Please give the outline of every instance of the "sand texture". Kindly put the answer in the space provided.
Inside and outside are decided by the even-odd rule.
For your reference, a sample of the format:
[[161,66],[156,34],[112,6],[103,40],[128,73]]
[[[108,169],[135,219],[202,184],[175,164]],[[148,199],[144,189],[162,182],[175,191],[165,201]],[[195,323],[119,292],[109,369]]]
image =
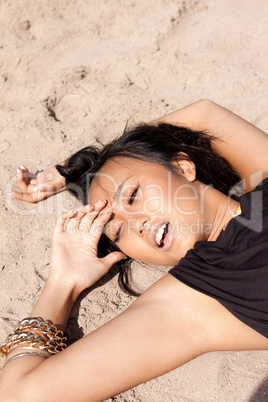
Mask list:
[[[94,143],[96,136],[104,142],[121,133],[127,122],[149,121],[166,113],[202,98],[209,98],[236,112],[266,131],[268,127],[267,95],[268,91],[268,4],[267,0],[59,0],[0,0],[0,7],[0,210],[1,214],[0,247],[0,340],[4,339],[18,321],[27,316],[38,296],[47,276],[50,251],[50,240],[56,216],[62,211],[80,205],[73,197],[65,192],[37,204],[24,204],[13,199],[7,194],[15,185],[16,168],[23,164],[33,171],[46,168],[62,160],[81,147]],[[110,401],[173,402],[250,401],[268,401],[268,351],[212,353],[199,357],[172,372],[108,400]],[[71,340],[75,340],[106,322],[126,308],[133,300],[118,289],[117,277],[112,275],[109,281],[105,280],[77,302],[70,317],[67,331]],[[165,273],[164,269],[142,266],[135,263],[136,282],[142,290]]]

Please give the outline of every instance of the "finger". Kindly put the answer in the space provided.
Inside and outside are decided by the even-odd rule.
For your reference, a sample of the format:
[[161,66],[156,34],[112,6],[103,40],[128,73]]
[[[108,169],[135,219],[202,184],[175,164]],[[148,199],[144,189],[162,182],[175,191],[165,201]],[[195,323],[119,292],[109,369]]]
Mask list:
[[90,210],[89,208],[87,212],[81,220],[79,228],[84,231],[89,231],[92,224],[95,219],[99,216],[100,212],[100,211],[98,208],[97,211],[94,205],[90,206],[87,206],[92,208]]
[[111,216],[111,212],[105,212],[107,213],[99,214],[97,218],[97,219],[94,220],[90,228],[89,233],[90,236],[89,237],[90,241],[93,242],[93,246],[96,247],[99,241],[101,235],[103,231],[104,225],[107,223]]
[[23,165],[22,164],[20,168],[25,178],[26,176],[28,182],[31,178],[32,179],[36,178],[37,175],[35,173],[31,173],[28,169],[28,168]]
[[22,193],[28,193],[32,191],[34,187],[35,186],[29,187],[30,179],[34,178],[35,176],[28,171],[21,168],[17,168],[16,181],[18,186]]
[[30,172],[29,171],[27,168],[22,165],[21,166],[20,170],[22,174],[22,177],[24,181],[26,184],[27,186],[30,182],[30,180],[35,178],[36,176],[36,175]]
[[126,256],[124,253],[117,251],[109,254],[103,258],[102,259],[107,269],[107,271],[114,265],[120,261],[121,260],[126,258]]
[[88,205],[86,206],[82,206],[75,211],[75,213],[68,223],[66,229],[67,232],[70,233],[70,231],[74,230],[79,228],[81,221],[81,220],[85,215],[86,213],[90,213],[90,211],[94,211],[94,206]]
[[76,229],[78,228],[82,229],[81,225],[81,221],[83,217],[93,211],[94,211],[94,206],[90,205],[85,205],[77,209],[76,211],[76,215],[73,217],[71,227]]
[[14,190],[10,192],[10,196],[11,195],[15,198],[21,201],[24,201],[30,203],[36,202],[35,201],[32,196],[31,194],[20,193]]
[[106,206],[107,202],[106,200],[99,200],[98,202],[91,206],[87,206],[81,207],[85,209],[82,210],[86,212],[82,218],[79,226],[81,230],[85,230],[89,231],[91,226],[93,222],[98,216],[104,207]]
[[93,204],[94,206],[94,208],[97,212],[97,210],[99,211],[103,209],[107,204],[107,200],[101,199],[103,200],[99,200],[94,204]]
[[99,213],[99,211],[95,211],[95,209],[94,205],[86,205],[82,207],[80,212],[85,214],[81,217],[79,224],[79,228],[81,231],[85,231],[88,232],[93,221]]
[[23,172],[21,169],[17,168],[16,181],[18,186],[22,193],[24,193],[28,192],[28,187],[24,179]]
[[48,193],[33,192],[28,194],[26,193],[21,193],[15,190],[14,190],[9,193],[11,195],[18,200],[30,203],[34,203],[44,199],[54,194],[55,193],[51,193],[47,192]]
[[71,219],[76,213],[77,212],[73,210],[71,211],[65,212],[63,213],[57,218],[56,223],[54,229],[54,234],[58,234],[64,232],[65,230],[65,221],[66,223],[67,219]]
[[[107,203],[105,200],[101,200],[99,201],[93,205],[88,205],[82,206],[76,210],[76,214],[73,217],[68,223],[66,231],[67,230],[68,231],[80,228],[82,231],[86,230],[86,231],[90,230],[90,227],[99,215],[100,211],[104,208]],[[86,214],[87,216],[87,221],[80,227],[81,220]],[[95,227],[96,229],[96,224]],[[103,229],[103,224],[102,227]]]

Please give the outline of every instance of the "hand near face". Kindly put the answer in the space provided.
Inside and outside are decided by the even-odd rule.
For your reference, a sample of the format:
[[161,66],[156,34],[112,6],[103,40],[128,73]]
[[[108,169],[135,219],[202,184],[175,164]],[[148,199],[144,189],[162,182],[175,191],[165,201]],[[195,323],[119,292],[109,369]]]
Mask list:
[[37,202],[48,197],[57,193],[65,188],[65,178],[61,176],[55,167],[51,167],[41,172],[33,174],[26,167],[22,165],[20,169],[18,167],[17,172],[16,179],[20,192],[13,190],[12,193],[13,197],[19,200],[31,203]]
[[126,256],[121,252],[113,252],[102,258],[98,258],[98,243],[105,224],[110,218],[110,213],[101,211],[106,207],[106,202],[102,200],[92,205],[83,206],[76,211],[72,211],[61,214],[57,220],[53,234],[50,267],[49,280],[58,281],[62,284],[63,283],[73,291],[76,297],[85,289],[91,286],[107,273],[111,266]]

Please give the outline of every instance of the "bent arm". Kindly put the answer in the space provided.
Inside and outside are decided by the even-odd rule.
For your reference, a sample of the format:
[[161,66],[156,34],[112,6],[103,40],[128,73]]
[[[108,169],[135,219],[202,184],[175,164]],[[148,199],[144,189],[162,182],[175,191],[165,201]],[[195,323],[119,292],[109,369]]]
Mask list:
[[[181,308],[176,297],[172,298],[172,293],[180,294],[179,282],[169,275],[153,286],[151,291],[147,292],[130,307],[126,311],[92,333],[86,336],[55,356],[50,357],[45,361],[39,357],[26,357],[8,362],[0,377],[0,391],[4,401],[8,401],[12,398],[17,401],[38,402],[47,401],[56,402],[62,399],[66,402],[99,401],[112,396],[165,373],[173,369],[208,350],[206,343],[201,316],[186,314],[187,310],[194,309],[195,301]],[[49,289],[42,294],[38,304],[33,311],[34,315],[52,316],[57,322],[63,324],[66,318],[66,309],[62,308],[60,298],[55,301],[57,290],[54,286],[52,293]],[[62,299],[66,302],[66,295],[61,293]],[[54,310],[50,307],[54,304]]]
[[268,175],[268,135],[250,123],[233,113],[209,100],[201,100],[183,108],[168,114],[154,121],[153,123],[158,123],[162,122],[185,126],[196,131],[204,131],[220,140],[218,141],[213,141],[212,146],[217,153],[228,161],[245,182],[245,186],[247,190],[254,188],[260,181]]
[[[236,350],[268,348],[267,340],[234,317],[216,301],[186,286],[170,275],[166,275],[152,286],[124,312],[100,328],[75,343],[62,352],[44,361],[40,361],[25,372],[24,363],[19,358],[8,363],[2,374],[2,392],[5,381],[9,380],[14,400],[32,402],[41,402],[49,400],[55,402],[62,400],[66,402],[99,401],[112,396],[165,373],[206,352],[218,350]],[[5,399],[10,398],[10,392]]]

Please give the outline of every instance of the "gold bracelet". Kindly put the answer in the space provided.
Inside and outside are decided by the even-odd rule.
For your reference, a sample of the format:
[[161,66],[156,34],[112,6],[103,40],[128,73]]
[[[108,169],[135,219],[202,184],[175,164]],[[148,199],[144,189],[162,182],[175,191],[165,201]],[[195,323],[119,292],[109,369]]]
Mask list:
[[6,342],[2,345],[1,350],[2,354],[5,354],[9,352],[9,350],[13,348],[13,346],[20,345],[31,346],[40,349],[46,350],[52,353],[56,353],[59,351],[63,350],[66,346],[64,342],[67,338],[63,338],[48,336],[44,336],[36,335],[31,332],[30,333],[26,332],[16,332],[11,334],[7,337]]
[[67,347],[65,343],[67,339],[64,337],[63,332],[58,330],[56,326],[52,324],[48,321],[45,321],[38,317],[31,317],[24,319],[18,323],[14,331],[6,338],[5,342],[1,345],[0,350],[0,354],[5,357],[11,350],[19,346],[31,347],[40,350],[50,353],[50,355],[57,353]]

